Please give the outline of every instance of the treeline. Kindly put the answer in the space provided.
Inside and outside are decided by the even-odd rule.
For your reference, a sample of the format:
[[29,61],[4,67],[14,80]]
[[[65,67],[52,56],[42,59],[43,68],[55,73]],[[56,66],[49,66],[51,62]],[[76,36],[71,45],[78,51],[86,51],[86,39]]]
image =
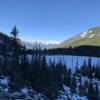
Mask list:
[[[78,68],[78,64],[76,67],[74,72],[69,68],[67,67],[66,62],[63,62],[63,64],[60,60],[57,64],[55,61],[53,63],[50,59],[48,63],[47,63],[45,55],[43,55],[44,53],[39,49],[34,48],[32,52],[32,49],[30,55],[27,55],[30,53],[26,50],[25,46],[22,46],[20,42],[20,39],[18,39],[18,31],[15,25],[11,32],[11,37],[3,40],[1,40],[0,47],[1,48],[0,51],[1,55],[0,56],[0,75],[5,75],[9,77],[10,77],[11,82],[9,85],[11,92],[17,90],[18,90],[22,87],[27,86],[32,86],[33,88],[34,89],[42,93],[52,100],[54,100],[62,89],[63,92],[63,85],[70,87],[72,92],[81,96],[87,95],[86,96],[91,100],[100,100],[99,93],[98,83],[95,84],[95,88],[91,80],[94,78],[100,79],[100,73],[99,62],[98,64],[93,66],[91,63],[91,59],[88,60],[88,63],[84,62],[83,66],[80,68]],[[90,80],[91,81],[84,80],[86,81],[82,81],[82,74],[85,78],[87,76]],[[80,83],[78,86],[78,82]]]
[[[92,46],[84,45],[82,46],[75,47],[71,48],[73,47],[65,48],[59,48],[45,49],[41,50],[40,47],[37,46],[35,50],[34,51],[36,54],[37,52],[40,53],[48,55],[70,55],[83,56],[97,57],[100,57],[100,47],[98,46]],[[31,54],[32,50],[27,50],[27,52]],[[37,50],[38,47],[38,52]]]

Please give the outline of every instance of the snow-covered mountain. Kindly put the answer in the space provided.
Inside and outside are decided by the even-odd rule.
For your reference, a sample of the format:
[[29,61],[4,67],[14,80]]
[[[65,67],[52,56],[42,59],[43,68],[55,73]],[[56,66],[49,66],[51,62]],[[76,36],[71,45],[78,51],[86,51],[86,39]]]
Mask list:
[[23,44],[27,47],[25,48],[31,49],[32,49],[32,48],[37,46],[38,48],[38,46],[42,48],[42,49],[47,48],[52,48],[61,43],[55,40],[54,41],[52,40],[47,41],[37,40],[30,41],[22,40],[22,44]]
[[96,46],[100,46],[100,27],[96,27],[92,28],[85,32],[83,32],[69,39],[62,42],[59,46],[60,47],[67,47],[72,46],[73,47],[83,45],[89,45]]

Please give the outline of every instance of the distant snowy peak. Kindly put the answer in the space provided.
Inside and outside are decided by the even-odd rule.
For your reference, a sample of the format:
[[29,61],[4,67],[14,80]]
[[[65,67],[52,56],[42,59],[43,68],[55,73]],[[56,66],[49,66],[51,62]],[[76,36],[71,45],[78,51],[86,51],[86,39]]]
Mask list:
[[24,40],[26,42],[34,45],[35,44],[36,44],[49,45],[56,45],[60,44],[60,42],[55,40],[44,41],[42,40],[31,40],[33,41],[27,40],[28,41]]
[[26,46],[26,48],[30,49],[34,49],[32,48],[38,46],[42,48],[40,49],[50,48],[54,48],[55,46],[60,44],[60,42],[55,40],[44,41],[40,40],[31,40],[33,41],[27,40],[27,41],[22,39],[22,44]]

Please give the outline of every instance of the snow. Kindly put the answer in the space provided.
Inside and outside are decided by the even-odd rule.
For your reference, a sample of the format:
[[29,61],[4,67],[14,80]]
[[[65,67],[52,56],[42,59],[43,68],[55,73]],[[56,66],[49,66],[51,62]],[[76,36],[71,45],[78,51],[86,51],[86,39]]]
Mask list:
[[81,38],[85,38],[88,33],[89,32],[85,32],[80,35]]
[[9,83],[9,81],[7,77],[4,77],[4,79],[0,79],[0,83],[4,85],[8,85]]
[[[87,64],[89,57],[85,56],[78,56],[64,55],[46,55],[46,60],[48,65],[49,65],[49,61],[54,62],[54,60],[56,64],[57,63],[61,61],[63,64],[66,64],[67,68],[72,68],[73,71],[77,65],[79,68],[83,65],[83,64],[85,60]],[[92,66],[93,65],[97,65],[95,64],[100,63],[100,58],[98,57],[91,57]],[[29,62],[32,58],[32,55],[28,55],[27,57],[29,58]]]
[[92,34],[92,35],[88,37],[91,38],[95,36],[95,34]]
[[57,45],[61,43],[61,41],[53,40],[44,41],[42,40],[26,40],[22,39],[22,41],[29,43],[33,45],[33,44],[37,44],[50,45]]
[[86,96],[83,96],[81,97],[75,94],[74,94],[72,98],[72,100],[88,100]]
[[[8,83],[9,84],[10,83],[9,78],[5,76],[1,76],[0,79],[0,91],[3,91],[5,95],[7,93],[8,96],[13,97],[14,97],[15,100],[22,100],[20,98],[21,96],[25,96],[23,100],[50,100],[46,98],[43,94],[39,93],[37,93],[34,89],[33,91],[32,87],[28,87],[26,86],[23,88],[19,90],[21,91],[15,91],[12,93],[11,94],[9,90],[10,90]],[[75,94],[71,92],[71,88],[67,86],[64,84],[63,85],[63,90],[57,92],[60,94],[56,97],[58,98],[54,100],[88,100],[86,96],[79,96],[79,93],[78,92]],[[83,76],[79,75],[81,76],[76,76],[77,84],[77,88],[79,86],[79,82],[78,79],[81,78],[82,82],[83,85],[85,81],[85,80],[89,81],[91,80],[87,77]],[[94,88],[96,83],[97,83],[99,87],[99,91],[100,89],[100,80],[99,80],[95,78],[92,79],[92,83],[94,86]],[[78,89],[77,91],[79,91]]]
[[92,33],[94,31],[90,31],[87,33]]
[[82,83],[83,85],[85,81],[88,81],[89,83],[89,79],[86,75],[86,77],[81,76]]
[[[81,38],[85,38],[86,37],[88,33],[92,33],[94,31],[87,31],[89,32],[85,32],[80,35]],[[89,36],[89,38],[91,38],[96,34],[91,34],[93,35]]]
[[85,76],[81,76],[82,84],[86,81],[90,82],[89,81],[91,80],[93,82],[91,83],[95,85],[97,83],[99,86],[100,84],[100,80],[99,80],[95,78],[92,79],[92,80],[87,77]]
[[88,100],[86,96],[80,96],[71,92],[70,88],[63,84],[63,87],[64,91],[60,91],[59,94],[59,95],[56,100]]
[[[48,98],[42,94],[37,92],[33,89],[32,89],[31,85],[30,87],[25,87],[17,91],[15,91],[11,92],[9,85],[10,82],[9,77],[8,77],[1,75],[0,78],[0,93],[2,93],[2,98],[0,95],[0,100],[4,100],[5,99],[3,98],[8,98],[6,99],[5,100],[8,100],[9,97],[10,100],[12,100],[13,97],[14,99],[15,100],[22,100],[21,97],[23,97],[23,100],[48,100],[50,99],[46,99]],[[6,97],[5,96],[6,94]]]
[[69,92],[70,90],[70,88],[63,84],[63,87],[64,91]]
[[8,92],[9,90],[10,89],[7,88],[3,89],[3,91]]
[[[55,64],[56,63],[60,61],[63,63],[66,63],[66,65],[68,68],[72,68],[73,71],[78,64],[78,67],[80,67],[84,64],[83,63],[85,59],[87,64],[89,57],[83,56],[77,56],[63,55],[56,55],[52,56],[54,55],[48,56],[47,54],[46,58],[48,65],[49,63],[49,61],[54,62],[55,60]],[[95,57],[91,57],[92,65],[95,64],[100,63],[100,58]]]
[[21,91],[22,93],[27,94],[28,92],[28,88],[23,88]]

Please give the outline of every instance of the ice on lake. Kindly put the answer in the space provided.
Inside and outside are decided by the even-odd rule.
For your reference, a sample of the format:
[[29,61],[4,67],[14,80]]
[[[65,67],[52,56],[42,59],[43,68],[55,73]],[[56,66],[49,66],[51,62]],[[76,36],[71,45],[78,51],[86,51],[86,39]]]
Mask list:
[[[73,68],[73,70],[76,66],[81,67],[83,65],[84,61],[88,62],[88,60],[90,57],[84,56],[78,56],[64,55],[46,55],[46,60],[49,65],[49,61],[54,62],[55,60],[55,64],[56,63],[61,61],[62,63],[66,63],[66,66],[69,68]],[[98,63],[100,63],[100,57],[91,57],[91,58],[92,65],[94,65]],[[29,60],[33,59],[32,58],[32,56],[30,55],[28,55]]]
[[[48,63],[51,59],[52,63],[54,60],[56,63],[60,61],[63,63],[67,62],[66,63],[67,67],[71,68],[75,68],[78,64],[78,67],[82,66],[85,60],[86,60],[87,63],[88,61],[88,60],[90,57],[82,56],[76,56],[62,55],[53,55],[55,56],[51,55],[53,56],[46,56],[46,59]],[[100,58],[95,57],[91,57],[91,59],[92,64],[95,64],[100,63]]]

